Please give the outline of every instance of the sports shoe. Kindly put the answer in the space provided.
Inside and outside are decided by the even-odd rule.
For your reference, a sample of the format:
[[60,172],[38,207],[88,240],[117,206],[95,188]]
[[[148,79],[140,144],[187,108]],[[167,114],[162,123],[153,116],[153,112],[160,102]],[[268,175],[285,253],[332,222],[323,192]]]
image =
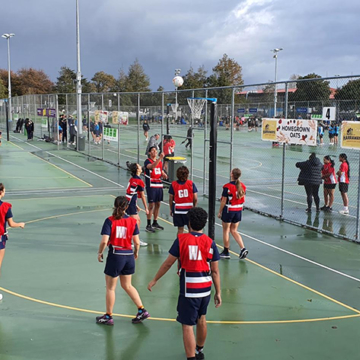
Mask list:
[[153,223],[152,225],[152,229],[153,228],[157,230],[164,230],[164,227],[161,226],[157,223]]
[[143,310],[139,310],[135,317],[135,318],[132,319],[132,322],[133,324],[140,323],[144,320],[146,319],[150,316],[146,309],[141,309]]
[[228,251],[223,250],[220,254],[220,258],[226,259],[230,259],[230,255]]
[[343,215],[348,215],[349,214],[349,210],[340,210],[339,213]]
[[304,211],[307,213],[311,213],[311,208],[308,208]]
[[106,325],[112,325],[110,326],[114,325],[114,323],[113,318],[106,314],[105,314],[102,316],[96,317],[96,323]]
[[248,250],[246,248],[242,248],[244,249],[241,249],[239,256],[240,259],[244,259],[246,258],[248,254]]
[[332,207],[328,207],[324,210],[327,212],[332,212],[333,211]]
[[143,247],[148,246],[148,243],[144,242],[145,241],[140,240],[140,246]]
[[325,210],[326,212],[327,206],[325,205],[323,206],[319,209],[324,211]]
[[195,359],[198,360],[204,360],[205,358],[204,354],[203,352],[199,352],[195,354]]
[[0,302],[3,298],[3,295],[1,293],[0,296]]
[[152,233],[156,233],[155,232],[154,228],[150,225],[147,225],[145,229],[145,231]]

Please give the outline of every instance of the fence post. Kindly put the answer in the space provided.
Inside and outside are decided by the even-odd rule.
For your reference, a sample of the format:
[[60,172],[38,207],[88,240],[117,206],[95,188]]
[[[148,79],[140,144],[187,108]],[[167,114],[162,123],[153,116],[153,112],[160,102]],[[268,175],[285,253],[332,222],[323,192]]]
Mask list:
[[[281,197],[281,208],[280,219],[283,219],[284,211],[284,189],[285,183],[284,185],[285,171],[285,163],[286,149],[286,145],[284,141],[283,145],[283,149],[282,166],[282,174]],[[285,86],[285,119],[289,118],[288,117],[288,83],[286,83]]]
[[56,112],[55,110],[56,116],[56,125],[58,137],[57,146],[57,147],[59,151],[60,140],[59,123],[59,109],[58,100],[58,96],[56,93],[55,98],[55,102]]
[[[102,160],[104,160],[104,124],[102,124]],[[103,113],[104,109],[104,95],[102,92],[101,96],[102,102],[102,107],[101,105],[102,111]],[[101,119],[100,120],[101,122]]]
[[233,164],[233,134],[234,116],[235,98],[235,88],[233,88],[232,91],[231,105],[231,109],[230,132],[230,168],[229,172],[233,171],[232,170]]
[[161,95],[161,103],[162,101],[161,107],[161,111],[162,115],[161,116],[161,135],[160,133],[161,137],[159,138],[163,139],[164,129],[165,106],[164,104],[165,98],[164,92],[162,92]]
[[[194,163],[193,159],[194,155],[194,118],[192,113],[191,115],[191,151],[191,164],[190,171],[191,176],[190,178],[192,182],[193,180],[193,173]],[[192,98],[196,97],[195,96],[195,93],[193,89],[192,94]]]
[[[120,166],[120,123],[118,120],[118,166]],[[119,113],[120,111],[120,95],[118,92],[117,97],[117,107]],[[128,126],[130,126],[130,125],[128,122]],[[118,113],[118,117],[119,119],[119,115]],[[129,119],[127,120],[129,121]]]
[[[358,176],[358,190],[357,207],[356,225],[356,241],[359,242],[359,225],[360,207],[360,176]],[[360,168],[360,151],[359,153],[359,170]]]
[[[207,107],[208,105],[206,100],[205,105],[205,110],[204,129],[204,152],[203,171],[203,195],[207,194],[206,193],[206,168],[207,160],[206,162],[207,156],[206,148],[207,132],[207,117],[208,119],[207,112]],[[208,90],[205,90],[205,98],[208,98]]]
[[137,127],[138,125],[137,132],[137,163],[140,163],[140,93],[138,93],[137,96]]

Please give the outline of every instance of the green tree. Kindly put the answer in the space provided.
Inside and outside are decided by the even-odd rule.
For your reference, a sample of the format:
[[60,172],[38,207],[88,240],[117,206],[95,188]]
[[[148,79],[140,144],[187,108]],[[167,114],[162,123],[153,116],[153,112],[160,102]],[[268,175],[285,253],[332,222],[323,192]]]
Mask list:
[[[11,74],[11,82],[12,96],[18,96],[23,95],[21,92],[20,87],[21,83],[19,79],[18,74],[12,71],[11,70],[10,76]],[[8,70],[4,69],[0,69],[0,78],[2,82],[6,89],[6,98],[8,95]]]
[[203,65],[198,68],[197,72],[194,71],[194,70],[192,66],[184,76],[183,75],[184,83],[181,88],[182,89],[193,89],[202,88],[206,87],[207,81],[207,72],[204,67]]
[[[212,69],[213,73],[207,79],[207,87],[237,86],[243,85],[242,72],[242,67],[233,59],[229,58],[225,53],[216,66]],[[223,104],[227,104],[231,103],[232,89],[220,89],[218,90],[211,90],[209,93],[209,97],[215,97],[218,99],[218,103]]]
[[[331,93],[329,85],[329,81],[321,80],[315,80],[311,81],[297,81],[297,90],[293,93],[289,95],[289,101],[328,101]],[[313,73],[302,77],[300,75],[299,80],[314,79],[322,79],[319,75]]]
[[3,83],[3,82],[0,78],[0,99],[4,99],[8,96],[8,92],[4,84]]
[[360,98],[360,79],[356,79],[358,80],[352,80],[348,81],[345,85],[338,89],[337,90],[335,95],[335,99],[340,100],[359,100]]
[[75,93],[76,89],[75,84],[76,79],[76,75],[75,71],[74,71],[69,68],[65,66],[62,66],[59,72],[59,77],[57,77],[57,80],[55,84],[55,91],[58,93],[64,93],[62,94],[71,93]]
[[96,90],[96,92],[102,93],[106,92],[113,91],[114,87],[115,87],[116,81],[113,75],[108,74],[103,71],[102,71],[95,73],[92,79],[91,80],[95,86]]
[[18,71],[17,75],[20,82],[19,90],[22,95],[31,94],[48,94],[53,92],[54,84],[43,70],[38,70],[31,68],[23,68]]
[[130,65],[127,77],[126,76],[125,87],[127,92],[143,92],[150,91],[150,83],[149,76],[145,74],[144,70],[142,66],[139,62],[137,58],[132,65]]

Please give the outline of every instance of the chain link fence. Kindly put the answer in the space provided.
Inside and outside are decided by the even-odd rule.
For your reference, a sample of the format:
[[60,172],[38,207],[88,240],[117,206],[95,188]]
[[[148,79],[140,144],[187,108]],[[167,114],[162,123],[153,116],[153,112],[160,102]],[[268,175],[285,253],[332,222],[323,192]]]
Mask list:
[[[64,131],[61,148],[76,149],[85,155],[125,168],[127,162],[137,162],[142,165],[146,158],[147,141],[142,128],[145,119],[150,127],[149,136],[159,133],[162,140],[165,135],[171,135],[176,143],[175,155],[185,157],[193,179],[202,195],[209,196],[209,160],[210,106],[205,103],[200,119],[193,119],[186,98],[217,98],[217,150],[216,197],[220,199],[223,185],[229,181],[231,168],[238,167],[242,170],[242,180],[247,187],[246,208],[259,213],[358,242],[359,228],[359,150],[342,149],[332,134],[334,127],[340,129],[342,120],[357,121],[360,114],[360,76],[305,79],[274,83],[253,84],[235,87],[139,93],[125,93],[81,94],[82,120],[77,119],[76,94],[40,95],[28,95],[12,98],[12,113],[13,121],[10,125],[10,131],[15,130],[18,118],[31,118],[35,124],[35,136],[41,138],[47,136],[58,142],[58,118],[49,116],[51,108],[68,120],[73,119],[76,129],[75,137],[70,141],[69,126]],[[337,186],[335,190],[332,211],[326,211],[306,213],[307,204],[304,186],[297,185],[299,170],[294,164],[307,160],[313,151],[321,161],[328,154],[335,162],[335,170],[340,169],[339,154],[346,153],[351,169],[349,192],[349,215],[345,216],[338,212],[343,209],[343,201]],[[286,145],[261,140],[262,118],[281,118],[289,120],[304,119],[314,119],[323,129],[323,141],[316,146]],[[4,131],[6,123],[6,102],[0,101],[0,126]],[[326,118],[323,113],[325,108],[334,108],[334,117]],[[324,206],[323,185],[319,189],[320,206]],[[187,137],[191,134],[191,146],[189,146]],[[337,138],[342,137],[339,130]]]

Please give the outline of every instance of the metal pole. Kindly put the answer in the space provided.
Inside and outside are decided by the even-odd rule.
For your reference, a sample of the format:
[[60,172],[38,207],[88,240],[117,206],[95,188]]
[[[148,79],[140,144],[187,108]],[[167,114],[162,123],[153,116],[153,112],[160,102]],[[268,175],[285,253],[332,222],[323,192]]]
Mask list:
[[161,126],[161,139],[163,138],[164,128],[164,123],[165,111],[165,107],[164,103],[165,99],[164,92],[162,92],[162,98],[161,102],[162,100],[161,109],[162,113]]
[[[102,139],[101,137],[102,141],[102,160],[104,160],[104,122],[103,124],[100,116],[100,121],[102,124]],[[104,95],[103,93],[101,94],[102,98],[102,102],[101,109],[103,110],[101,110],[103,113],[104,109]]]
[[8,119],[9,117],[8,100],[7,103],[5,107],[6,109],[5,108],[6,112],[6,127],[7,137],[7,141],[9,141],[9,123]]
[[[82,132],[82,119],[81,98],[82,90],[81,79],[81,75],[80,54],[80,36],[79,15],[79,0],[76,0],[76,34],[77,56],[77,69],[76,80],[77,102],[77,114],[78,124],[77,141],[78,139],[78,135],[83,133]],[[78,144],[77,147],[78,149]]]
[[[203,172],[203,193],[205,196],[206,192],[206,174],[207,166],[206,168],[207,160],[206,144],[207,136],[207,118],[208,120],[207,111],[207,100],[205,103],[205,110],[204,129],[204,153]],[[205,98],[208,98],[208,90],[205,90]]]
[[90,155],[90,145],[91,141],[90,136],[90,125],[91,121],[90,116],[90,108],[91,104],[90,99],[91,101],[90,96],[90,94],[88,94],[88,126],[89,124],[88,129],[88,155]]
[[[193,167],[194,160],[193,162],[194,152],[194,140],[193,142],[194,136],[194,123],[193,114],[192,112],[191,121],[191,161],[190,172],[191,176],[190,177],[191,181],[193,181]],[[194,98],[195,93],[192,90],[192,97]]]
[[137,126],[138,124],[137,133],[137,163],[141,162],[140,161],[140,93],[138,93],[137,100]]
[[[287,144],[283,143],[283,148],[282,167],[282,176],[281,195],[281,208],[280,219],[283,219],[284,211],[284,193],[285,181],[284,183],[285,175],[285,161],[286,149],[286,145]],[[288,117],[288,83],[286,83],[285,86],[285,119],[289,118]]]
[[209,171],[209,192],[208,225],[208,236],[214,240],[215,240],[215,213],[216,191],[216,170],[217,148],[216,142],[217,138],[217,123],[215,113],[215,104],[213,101],[211,104],[210,131],[210,149],[209,154],[210,158]]
[[[357,207],[356,225],[356,241],[359,242],[359,225],[360,207],[360,176],[358,176],[358,190]],[[359,153],[359,170],[360,168],[360,151]]]
[[58,151],[59,149],[60,142],[59,129],[59,111],[58,100],[58,96],[56,93],[55,98],[56,118],[56,124],[58,136]]
[[275,76],[274,93],[274,118],[276,118],[277,99],[277,83],[276,85],[277,77],[277,54],[276,52],[274,56],[275,60]]
[[230,169],[229,171],[230,173],[233,167],[233,134],[234,116],[235,98],[235,88],[233,88],[232,91],[231,110],[230,130]]
[[7,38],[8,52],[8,94],[9,106],[9,110],[8,121],[11,122],[12,122],[11,101],[11,71],[10,52],[10,33]]
[[[118,166],[120,166],[120,124],[118,121]],[[118,99],[117,103],[118,103],[117,107],[119,112],[120,110],[120,94],[118,93],[117,95]]]

